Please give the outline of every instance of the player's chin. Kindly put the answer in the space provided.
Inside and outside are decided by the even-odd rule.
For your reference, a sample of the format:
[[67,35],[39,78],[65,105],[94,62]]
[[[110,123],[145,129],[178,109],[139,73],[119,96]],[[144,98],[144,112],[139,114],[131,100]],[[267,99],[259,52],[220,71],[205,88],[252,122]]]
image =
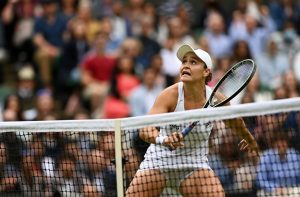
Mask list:
[[192,81],[192,78],[190,76],[182,75],[181,77],[180,75],[180,80],[183,82],[188,82]]

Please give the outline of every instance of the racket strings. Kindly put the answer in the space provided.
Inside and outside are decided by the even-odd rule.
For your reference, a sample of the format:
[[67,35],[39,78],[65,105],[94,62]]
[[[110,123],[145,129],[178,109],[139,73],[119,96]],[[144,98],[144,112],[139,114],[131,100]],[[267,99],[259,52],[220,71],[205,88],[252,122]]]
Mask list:
[[213,106],[217,105],[233,95],[234,94],[244,85],[251,76],[253,72],[254,67],[252,62],[250,61],[245,61],[240,63],[240,64],[230,71],[230,72],[218,88],[218,92],[221,94],[215,94],[211,101]]

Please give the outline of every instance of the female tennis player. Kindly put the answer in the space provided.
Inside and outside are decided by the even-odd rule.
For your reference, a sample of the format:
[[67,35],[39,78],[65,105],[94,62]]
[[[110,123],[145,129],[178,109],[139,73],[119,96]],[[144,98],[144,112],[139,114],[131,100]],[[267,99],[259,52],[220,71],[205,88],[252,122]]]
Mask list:
[[[218,178],[209,166],[207,157],[208,151],[208,141],[212,126],[211,122],[196,126],[187,136],[183,137],[179,128],[175,126],[176,131],[174,132],[169,129],[161,129],[159,130],[155,127],[148,127],[141,129],[139,135],[146,142],[151,143],[145,155],[145,158],[126,192],[126,197],[139,196],[155,197],[161,195],[166,186],[176,189],[184,197],[196,196],[209,197],[222,197],[226,195]],[[156,100],[149,114],[155,114],[172,112],[202,108],[212,91],[206,84],[211,80],[212,75],[211,71],[212,67],[212,62],[209,54],[201,49],[194,49],[188,45],[182,45],[177,52],[177,56],[182,63],[180,70],[180,82],[173,85],[163,90]],[[225,123],[243,139],[239,145],[240,150],[258,151],[258,147],[253,137],[246,128],[242,120],[236,120],[235,122],[229,121]]]

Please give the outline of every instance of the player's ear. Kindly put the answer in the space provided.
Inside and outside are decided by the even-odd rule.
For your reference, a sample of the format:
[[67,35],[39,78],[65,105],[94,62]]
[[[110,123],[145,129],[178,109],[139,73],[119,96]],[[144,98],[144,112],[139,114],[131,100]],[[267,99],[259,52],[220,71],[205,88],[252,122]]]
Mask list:
[[212,77],[212,74],[211,69],[207,68],[206,68],[204,72],[205,82],[206,84],[211,81]]
[[204,77],[208,77],[211,73],[211,69],[207,68],[205,68],[204,71]]

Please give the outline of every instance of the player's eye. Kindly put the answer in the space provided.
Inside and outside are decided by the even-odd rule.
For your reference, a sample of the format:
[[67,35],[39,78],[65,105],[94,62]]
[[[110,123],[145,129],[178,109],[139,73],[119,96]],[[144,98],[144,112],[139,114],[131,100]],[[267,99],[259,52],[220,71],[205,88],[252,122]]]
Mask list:
[[182,64],[186,64],[187,62],[188,61],[184,59],[182,62]]
[[191,61],[192,66],[193,65],[196,65],[198,63],[195,61]]

